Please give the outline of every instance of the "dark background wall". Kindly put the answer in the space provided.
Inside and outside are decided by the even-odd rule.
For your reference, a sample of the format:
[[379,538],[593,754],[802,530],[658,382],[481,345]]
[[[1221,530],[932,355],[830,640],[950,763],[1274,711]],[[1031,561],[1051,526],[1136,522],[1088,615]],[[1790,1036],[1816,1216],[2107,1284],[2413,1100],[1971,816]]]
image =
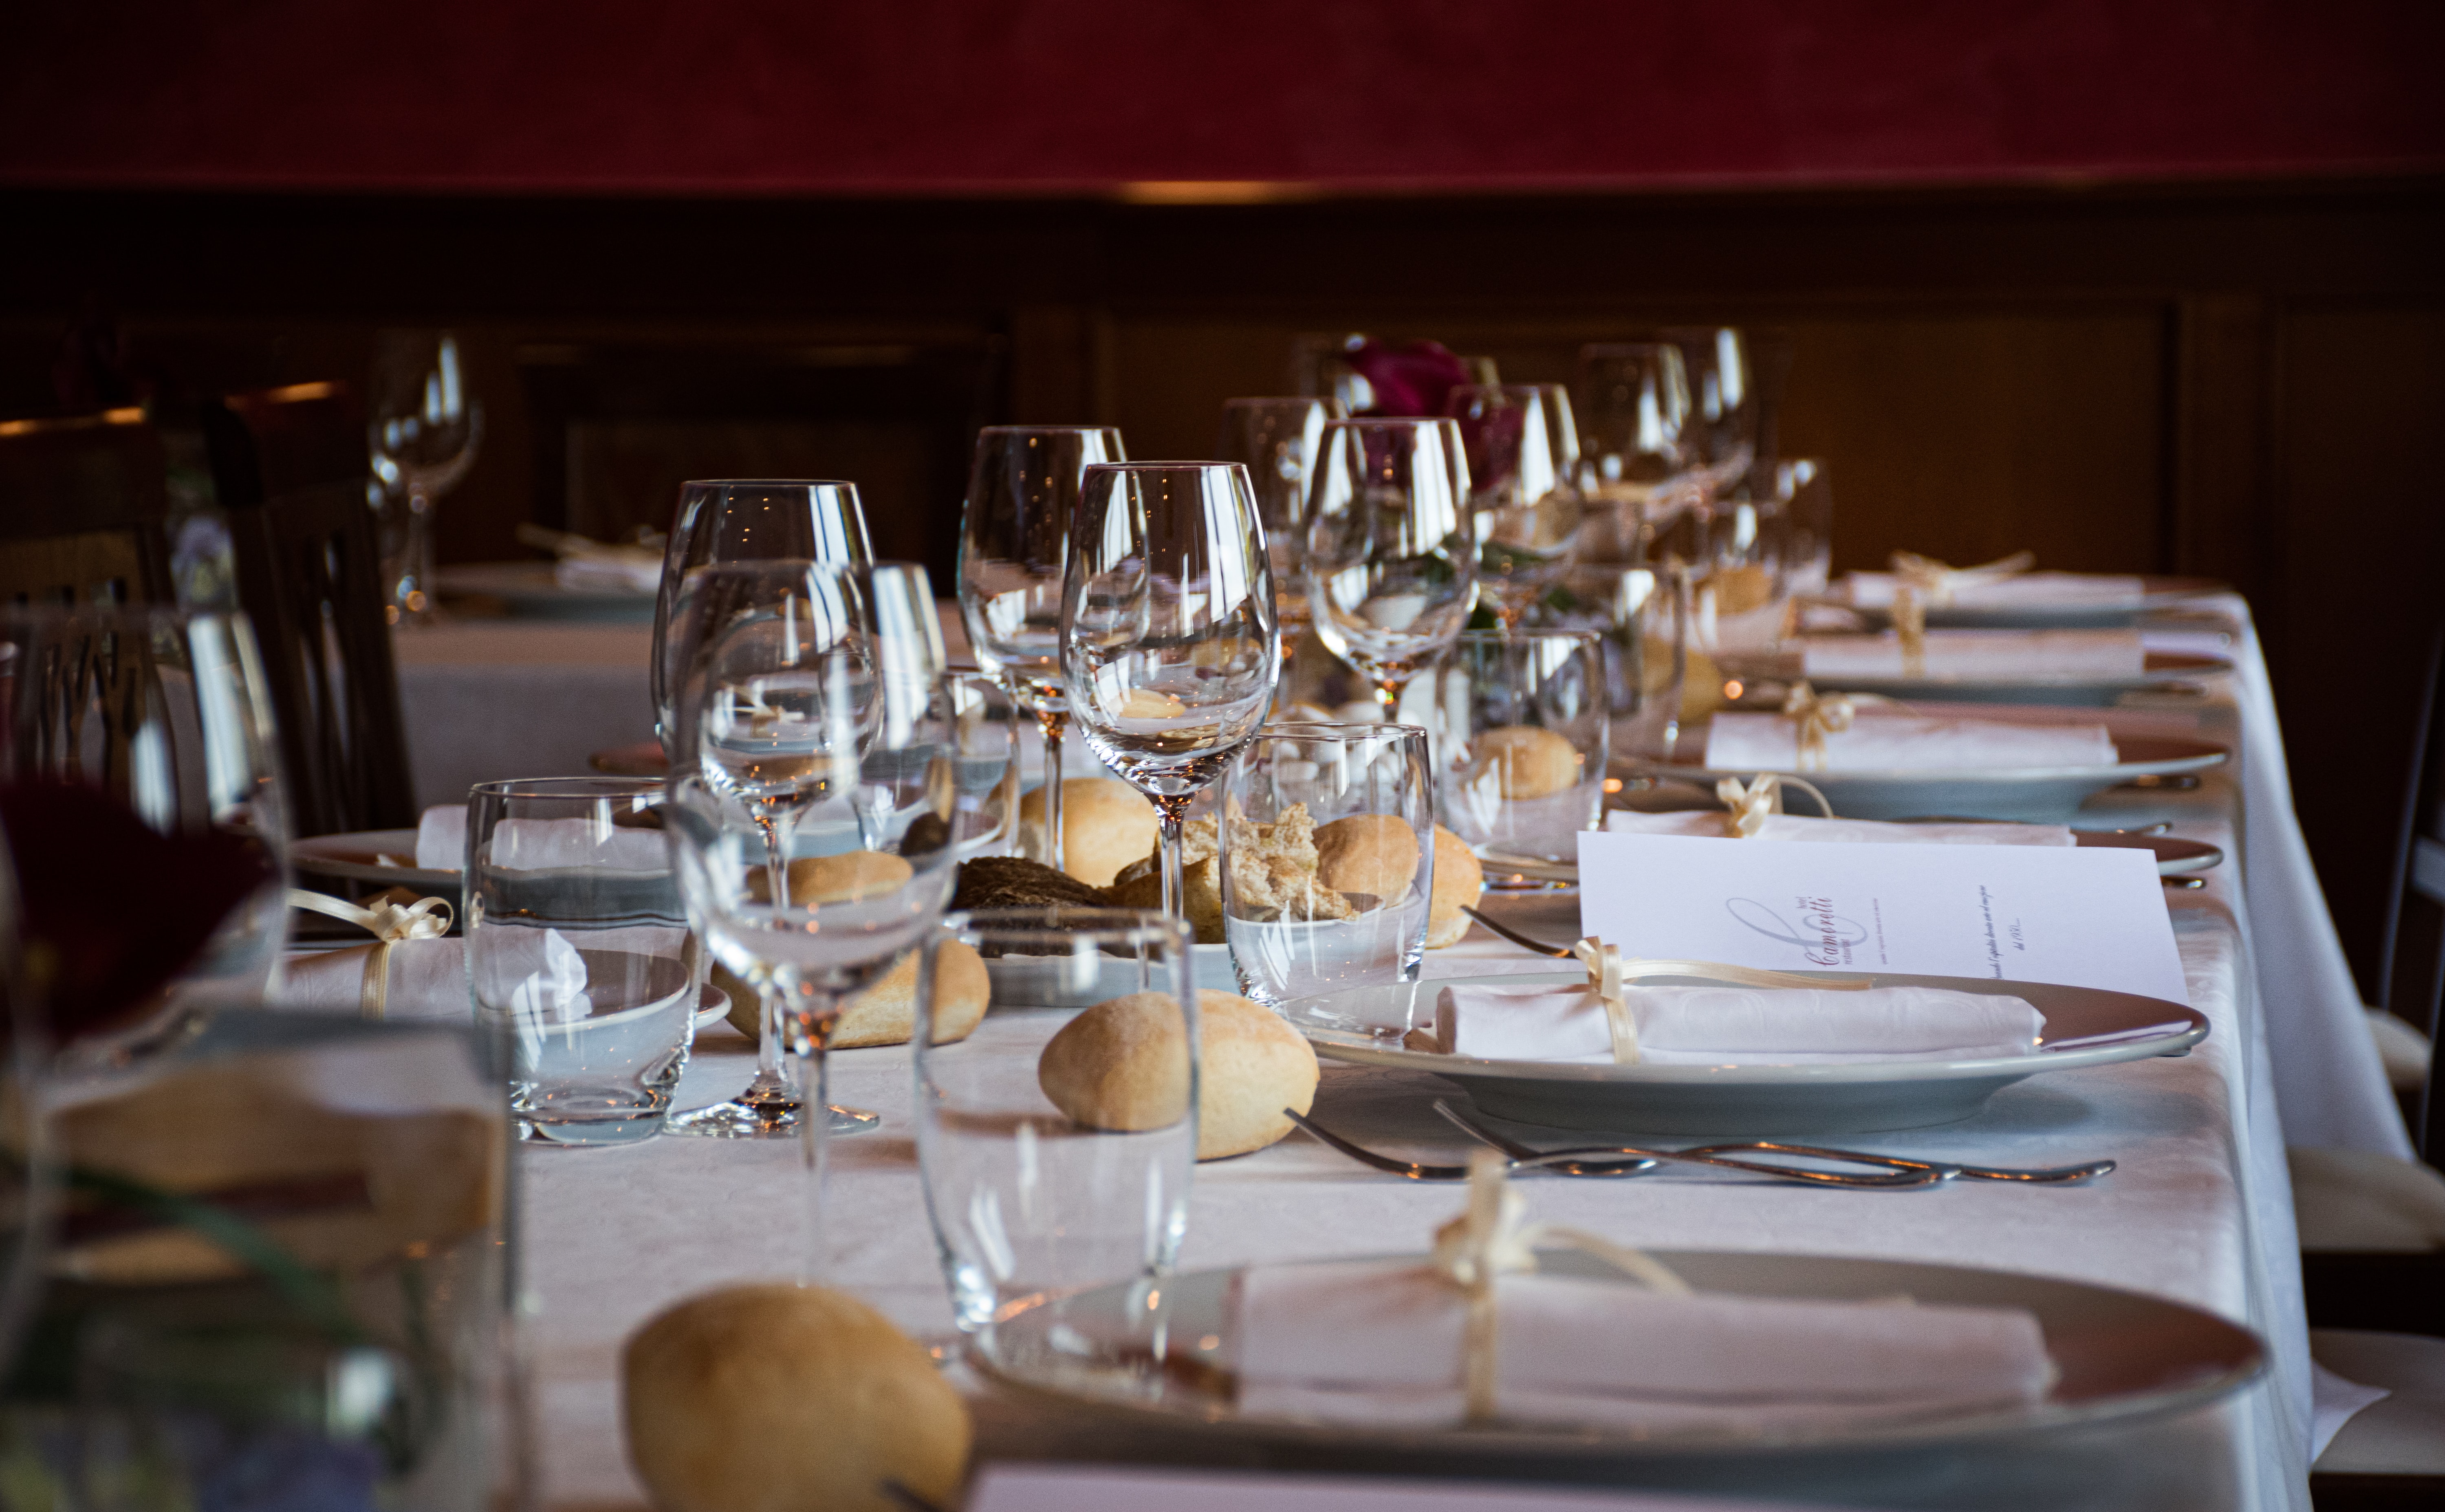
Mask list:
[[1832,458],[1848,567],[1905,547],[1965,562],[2031,546],[2050,567],[2204,571],[2248,590],[2265,625],[2304,817],[2354,960],[2371,982],[2426,639],[2445,616],[2445,493],[2435,456],[2445,407],[2445,115],[2432,99],[2445,6],[2055,0],[1987,6],[1794,0],[1681,4],[803,5],[350,5],[21,6],[0,75],[0,415],[51,407],[53,358],[71,322],[114,323],[140,383],[225,389],[363,373],[378,327],[447,323],[464,331],[489,429],[479,464],[442,510],[449,559],[507,558],[524,519],[600,530],[668,509],[668,479],[694,470],[858,477],[882,551],[948,563],[968,430],[990,419],[1117,421],[1137,457],[1203,454],[1222,397],[1282,390],[1296,335],[1358,329],[1438,337],[1522,379],[1566,378],[1577,345],[1667,321],[1723,320],[1787,328],[1795,350],[1782,447]]

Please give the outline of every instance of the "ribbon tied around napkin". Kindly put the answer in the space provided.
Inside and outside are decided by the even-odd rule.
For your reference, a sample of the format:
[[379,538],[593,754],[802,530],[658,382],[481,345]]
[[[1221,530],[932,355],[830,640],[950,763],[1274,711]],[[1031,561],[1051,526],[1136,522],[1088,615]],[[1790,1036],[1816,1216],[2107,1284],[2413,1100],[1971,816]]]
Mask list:
[[1805,680],[1792,683],[1781,712],[1783,718],[1797,723],[1797,763],[1801,771],[1825,771],[1827,766],[1826,737],[1849,730],[1857,714],[1854,700],[1839,694],[1820,696]]
[[375,936],[375,943],[367,955],[360,996],[361,1016],[371,1020],[385,1017],[389,960],[393,945],[409,941],[445,937],[452,922],[452,905],[442,898],[425,897],[409,905],[380,900],[369,907],[307,889],[291,888],[287,896],[290,906],[303,907],[362,926]]
[[1539,1267],[1533,1247],[1540,1241],[1592,1255],[1655,1292],[1687,1296],[1693,1290],[1676,1275],[1645,1254],[1592,1233],[1562,1225],[1526,1223],[1524,1199],[1507,1185],[1507,1162],[1496,1151],[1482,1148],[1470,1156],[1467,1208],[1437,1229],[1429,1265],[1462,1289],[1467,1297],[1464,1367],[1468,1423],[1484,1424],[1497,1416],[1497,1279],[1501,1274],[1533,1272]]
[[1819,805],[1823,817],[1831,819],[1835,815],[1823,793],[1803,779],[1780,774],[1764,773],[1755,775],[1745,785],[1738,778],[1726,777],[1716,784],[1716,794],[1728,810],[1725,816],[1726,838],[1756,839],[1764,829],[1767,816],[1785,812],[1782,789],[1786,784],[1808,793]]
[[1890,556],[1890,568],[1903,585],[1914,589],[1927,606],[1940,607],[1951,604],[1960,588],[2028,572],[2035,563],[2035,553],[2025,550],[1980,566],[1955,569],[1938,559],[1899,550]]
[[1639,958],[1624,961],[1617,948],[1595,937],[1584,937],[1573,946],[1573,954],[1588,972],[1588,990],[1597,994],[1604,1009],[1615,1064],[1630,1065],[1640,1063],[1635,1018],[1626,999],[1627,982],[1634,979],[1658,976],[1689,977],[1761,988],[1792,988],[1836,991],[1864,991],[1872,987],[1872,980],[1831,981],[1812,977],[1695,960]]

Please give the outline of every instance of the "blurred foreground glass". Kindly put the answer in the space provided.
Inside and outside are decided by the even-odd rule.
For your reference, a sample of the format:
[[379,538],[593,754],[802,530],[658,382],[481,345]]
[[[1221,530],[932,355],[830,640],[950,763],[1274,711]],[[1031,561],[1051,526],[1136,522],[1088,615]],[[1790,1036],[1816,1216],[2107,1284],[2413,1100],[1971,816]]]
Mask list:
[[[1426,730],[1407,725],[1282,722],[1265,725],[1241,753],[1226,779],[1222,805],[1221,864],[1223,927],[1241,992],[1267,1006],[1348,986],[1415,980],[1425,946],[1432,882],[1433,789]],[[1269,876],[1257,826],[1274,826],[1302,809],[1322,862],[1312,887]]]
[[690,1051],[704,979],[663,829],[661,782],[604,777],[515,780],[477,784],[470,793],[465,930],[470,988],[477,1020],[509,1053],[511,1111],[543,1143],[581,1146],[625,1144],[660,1133]]
[[1775,464],[1771,493],[1774,512],[1768,527],[1768,541],[1782,593],[1813,596],[1826,592],[1830,576],[1834,501],[1828,463],[1819,458],[1796,458]]
[[[1073,1332],[1082,1365],[1160,1361],[1165,1344],[1160,1281],[1172,1268],[1184,1239],[1198,1141],[1199,1021],[1186,927],[1177,920],[1128,909],[994,909],[948,916],[926,946],[914,1029],[917,1143],[925,1198],[959,1327],[993,1356],[996,1325],[1034,1309],[1060,1309],[1080,1290],[1135,1279],[1141,1292],[1122,1333],[1092,1326]],[[1045,1048],[1083,1006],[1130,997],[1137,1095],[1128,1098],[1045,1071]],[[954,1044],[954,995],[944,989],[970,952],[992,980],[994,1010]]]
[[381,570],[392,624],[425,625],[433,620],[434,517],[439,497],[459,484],[475,460],[483,437],[483,409],[468,391],[457,336],[447,330],[391,330],[378,333],[368,389],[371,472],[379,489]]
[[1286,661],[1310,622],[1299,561],[1305,536],[1310,467],[1317,453],[1326,421],[1342,417],[1337,400],[1289,397],[1226,399],[1215,454],[1218,460],[1242,464],[1247,470],[1266,536],[1276,589],[1278,618]]
[[238,878],[260,874],[160,997],[121,1034],[83,1039],[70,1055],[79,1067],[122,1059],[198,1023],[215,1009],[259,1005],[287,937],[288,823],[264,674],[244,615],[98,607],[0,610],[0,783],[57,782],[93,788],[155,833],[207,844],[215,863]]
[[23,1327],[42,1289],[56,1206],[59,1170],[40,1102],[47,1047],[33,981],[25,974],[15,870],[5,832],[0,832],[0,1377],[9,1370]]
[[1181,833],[1187,808],[1213,782],[1263,719],[1275,697],[1281,659],[1269,559],[1245,468],[1231,463],[1138,463],[1091,466],[1083,485],[1063,596],[1061,663],[1069,706],[1096,756],[1153,803],[1158,817],[1165,912],[1177,917],[1183,905]]
[[1316,630],[1326,646],[1371,681],[1389,719],[1399,706],[1403,689],[1447,648],[1465,625],[1477,594],[1477,551],[1469,507],[1470,476],[1457,422],[1446,420],[1339,420],[1327,424],[1312,478],[1306,572],[1307,593]]
[[849,482],[785,480],[708,480],[684,483],[668,538],[658,597],[649,675],[659,735],[672,771],[693,758],[678,740],[677,726],[695,714],[696,702],[684,680],[700,656],[709,627],[720,624],[731,610],[716,584],[703,581],[704,569],[721,565],[799,560],[863,568],[873,560],[856,485]]
[[1599,824],[1610,746],[1610,710],[1600,637],[1586,631],[1526,630],[1511,632],[1470,632],[1461,637],[1441,670],[1433,736],[1440,820],[1484,858],[1490,887],[1541,887],[1526,878],[1502,875],[1502,858],[1576,863],[1576,833]]
[[1522,613],[1560,577],[1581,522],[1581,500],[1574,476],[1578,461],[1578,443],[1567,398],[1557,385],[1467,385],[1454,390],[1446,405],[1463,434],[1472,489],[1470,499],[1478,542],[1480,592],[1505,626],[1517,625]]
[[997,426],[980,429],[973,454],[959,551],[957,592],[968,636],[980,666],[1037,719],[1043,737],[1044,854],[1035,858],[1058,869],[1062,865],[1062,739],[1068,706],[1059,670],[1062,596],[1073,518],[1077,511],[1086,468],[1127,460],[1121,434],[1114,428],[1085,426]]

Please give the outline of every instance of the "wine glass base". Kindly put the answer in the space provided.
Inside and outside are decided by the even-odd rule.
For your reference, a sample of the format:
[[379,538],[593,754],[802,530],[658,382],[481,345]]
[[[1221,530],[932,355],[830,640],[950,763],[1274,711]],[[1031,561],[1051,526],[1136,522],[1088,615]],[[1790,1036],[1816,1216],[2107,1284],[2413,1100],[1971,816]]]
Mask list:
[[[698,1137],[738,1139],[797,1137],[801,1105],[794,1098],[755,1101],[734,1100],[675,1115],[665,1121],[664,1132]],[[865,1110],[827,1105],[827,1136],[836,1137],[870,1131],[880,1127],[880,1114]]]

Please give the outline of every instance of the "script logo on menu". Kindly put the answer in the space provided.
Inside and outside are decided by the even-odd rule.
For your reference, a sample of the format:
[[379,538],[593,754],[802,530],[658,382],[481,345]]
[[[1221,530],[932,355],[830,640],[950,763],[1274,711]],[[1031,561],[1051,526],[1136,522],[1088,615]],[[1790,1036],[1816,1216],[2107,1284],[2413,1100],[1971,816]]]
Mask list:
[[1759,935],[1797,947],[1803,963],[1820,967],[1848,967],[1854,964],[1854,949],[1870,938],[1870,927],[1838,911],[1834,899],[1822,896],[1798,896],[1781,908],[1749,897],[1727,899],[1726,908],[1737,922]]

